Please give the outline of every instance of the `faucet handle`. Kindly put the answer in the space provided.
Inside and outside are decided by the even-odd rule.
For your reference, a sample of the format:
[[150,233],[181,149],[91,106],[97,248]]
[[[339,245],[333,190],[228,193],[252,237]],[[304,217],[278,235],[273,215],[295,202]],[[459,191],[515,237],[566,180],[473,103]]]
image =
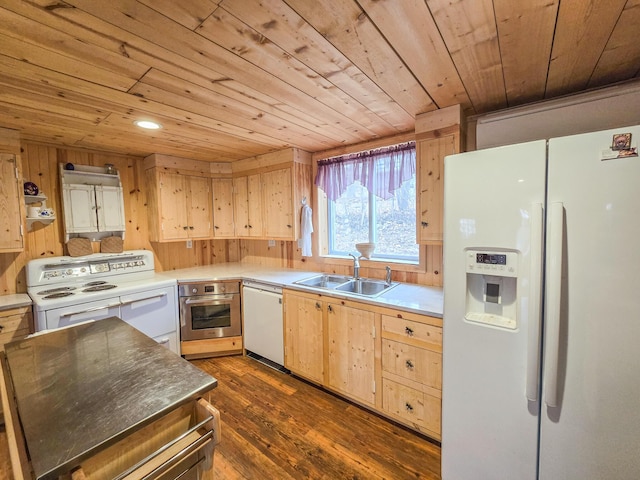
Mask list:
[[354,260],[354,265],[355,267],[359,267],[359,260],[357,256],[353,254],[349,253],[348,255],[352,257]]
[[392,273],[390,265],[385,267],[386,271],[386,282],[389,286],[391,283],[391,273]]

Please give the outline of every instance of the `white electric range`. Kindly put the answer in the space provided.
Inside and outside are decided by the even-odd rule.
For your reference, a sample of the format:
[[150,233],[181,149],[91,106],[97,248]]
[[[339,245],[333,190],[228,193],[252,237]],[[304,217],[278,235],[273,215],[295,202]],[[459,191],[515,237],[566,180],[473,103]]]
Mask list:
[[145,250],[133,250],[114,254],[95,254],[79,257],[60,256],[37,259],[28,262],[26,269],[28,294],[33,299],[36,331],[59,328],[90,320],[99,320],[113,316],[117,316],[179,355],[179,325],[176,280],[155,272],[153,252]]

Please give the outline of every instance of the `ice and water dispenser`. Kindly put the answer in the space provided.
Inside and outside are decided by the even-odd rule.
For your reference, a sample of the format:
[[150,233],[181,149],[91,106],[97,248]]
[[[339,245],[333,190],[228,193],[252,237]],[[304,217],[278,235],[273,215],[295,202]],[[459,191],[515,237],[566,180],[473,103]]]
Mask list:
[[466,249],[466,302],[465,319],[470,322],[514,330],[518,327],[517,316],[517,305],[518,253],[514,251],[499,251],[483,249]]

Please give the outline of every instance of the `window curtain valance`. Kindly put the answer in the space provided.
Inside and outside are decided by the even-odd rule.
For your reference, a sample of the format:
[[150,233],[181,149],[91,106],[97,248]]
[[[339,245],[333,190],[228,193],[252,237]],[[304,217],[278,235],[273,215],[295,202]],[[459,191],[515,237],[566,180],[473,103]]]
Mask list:
[[318,169],[314,184],[325,192],[330,200],[334,201],[340,197],[352,183],[358,181],[371,193],[382,199],[391,198],[402,183],[412,178],[416,171],[415,148],[415,141],[402,144],[368,151],[355,153],[318,161]]

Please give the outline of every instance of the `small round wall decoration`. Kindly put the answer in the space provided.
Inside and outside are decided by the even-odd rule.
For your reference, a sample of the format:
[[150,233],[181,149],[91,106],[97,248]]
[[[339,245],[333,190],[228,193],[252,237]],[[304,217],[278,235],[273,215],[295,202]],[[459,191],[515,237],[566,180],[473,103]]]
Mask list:
[[25,182],[24,185],[24,194],[27,195],[32,195],[30,196],[38,195],[39,191],[38,187],[35,183],[31,182]]

